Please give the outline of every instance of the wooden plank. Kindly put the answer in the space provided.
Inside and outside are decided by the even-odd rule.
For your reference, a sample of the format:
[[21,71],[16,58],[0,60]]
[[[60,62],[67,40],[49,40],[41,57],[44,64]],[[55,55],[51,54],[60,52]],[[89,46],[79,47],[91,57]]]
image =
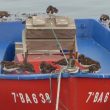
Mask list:
[[[36,30],[32,29],[28,29],[27,31],[26,29],[26,39],[55,39],[55,37],[54,37],[52,32],[51,29],[40,29]],[[55,32],[59,40],[60,39],[74,39],[74,38],[76,31],[77,30],[69,29],[64,30],[66,29],[54,29]]]
[[[44,39],[46,40],[36,40],[28,39],[27,41],[26,39],[27,49],[30,50],[58,50],[59,48],[55,39],[48,40]],[[68,49],[72,46],[74,45],[74,40],[73,39],[71,40],[66,40],[62,39],[64,40],[59,40],[61,44],[63,49]]]

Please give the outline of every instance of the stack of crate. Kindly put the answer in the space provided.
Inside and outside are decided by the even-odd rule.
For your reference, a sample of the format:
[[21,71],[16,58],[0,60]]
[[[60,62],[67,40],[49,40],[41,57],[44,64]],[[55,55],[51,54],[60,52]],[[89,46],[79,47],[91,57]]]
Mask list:
[[37,16],[33,16],[33,17],[26,20],[26,26],[24,30],[22,38],[23,43],[23,47],[24,51],[28,50],[28,52],[34,53],[40,50],[59,50],[59,48],[54,35],[53,34],[52,29],[53,29],[58,39],[61,44],[63,49],[66,50],[67,50],[72,46],[74,46],[75,49],[75,39],[76,29],[74,21],[67,17],[59,16],[54,16],[50,19],[49,17]]

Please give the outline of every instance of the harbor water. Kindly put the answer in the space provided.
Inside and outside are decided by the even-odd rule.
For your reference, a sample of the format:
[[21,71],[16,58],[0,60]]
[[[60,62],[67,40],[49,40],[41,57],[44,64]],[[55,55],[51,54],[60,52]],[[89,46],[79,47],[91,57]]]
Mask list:
[[75,18],[96,18],[100,16],[101,14],[106,13],[104,14],[109,14],[110,16],[110,7],[109,9],[110,0],[0,0],[0,10],[4,10],[15,13],[26,12],[30,13],[33,12],[37,12],[35,13],[41,12],[39,13],[45,12],[45,8],[46,9],[48,5],[52,5],[56,7],[60,10],[59,12],[60,14],[69,16]]

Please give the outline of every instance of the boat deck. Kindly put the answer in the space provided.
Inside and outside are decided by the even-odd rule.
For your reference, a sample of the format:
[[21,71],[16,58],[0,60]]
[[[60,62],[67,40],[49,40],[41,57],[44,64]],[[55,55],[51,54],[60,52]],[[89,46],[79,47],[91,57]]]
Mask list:
[[[110,56],[110,52],[106,49],[100,45],[91,37],[84,37],[86,38],[77,37],[78,49],[80,54],[84,54],[86,56],[92,58],[92,59],[97,61],[99,62],[101,66],[101,70],[98,72],[101,74],[108,74],[110,73],[110,69],[108,65],[110,65],[110,60],[109,62]],[[53,55],[41,54],[41,55],[39,54],[37,55],[33,55],[29,56],[28,61],[31,62],[35,63],[36,66],[34,67],[38,69],[40,67],[35,67],[39,65],[37,63],[44,61],[48,62],[57,61],[63,58],[63,56],[61,55]],[[17,57],[19,59],[16,59],[20,62],[24,61],[23,60],[23,58],[22,54],[18,54]],[[39,71],[35,71],[38,72],[39,74]]]
[[110,76],[110,66],[109,68],[110,62],[110,52],[99,44],[91,37],[92,38],[88,37],[84,38],[78,37],[80,38],[77,38],[78,45],[78,49],[80,53],[85,55],[97,61],[101,64],[101,70],[98,72],[101,74],[109,74]]
[[[97,73],[88,73],[84,74],[84,73],[71,74],[65,73],[61,75],[64,77],[79,77],[96,78],[110,78],[110,67],[109,69],[110,61],[110,48],[109,44],[110,38],[110,30],[107,29],[103,27],[100,23],[95,20],[89,20],[83,19],[85,20],[76,20],[77,32],[77,38],[78,50],[80,54],[84,54],[84,55],[93,59],[99,62],[101,66],[101,70]],[[13,60],[14,56],[14,46],[12,43],[9,47],[9,43],[14,41],[15,42],[21,42],[22,30],[24,29],[24,25],[18,22],[19,23],[2,23],[0,29],[1,35],[4,36],[0,38],[0,61],[5,60]],[[26,75],[21,73],[20,75],[10,75],[1,74],[0,77],[0,78],[11,79],[45,79],[50,77],[50,74],[34,74]],[[53,79],[54,78],[58,76],[56,74],[52,74]],[[8,27],[8,31],[6,34],[5,29],[7,29]],[[83,33],[83,35],[85,34],[87,36],[82,36]],[[11,27],[13,28],[9,28],[10,27]],[[16,38],[15,36],[16,34]],[[0,72],[2,73],[2,71]],[[15,28],[16,27],[18,28]],[[11,34],[8,34],[9,33]]]

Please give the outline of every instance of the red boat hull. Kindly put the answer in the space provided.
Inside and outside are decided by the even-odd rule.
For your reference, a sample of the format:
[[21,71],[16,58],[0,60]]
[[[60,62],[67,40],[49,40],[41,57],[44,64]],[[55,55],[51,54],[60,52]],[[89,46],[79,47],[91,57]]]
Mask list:
[[[52,79],[52,94],[51,101],[47,99],[49,99],[51,93],[50,88],[50,83],[49,79],[44,79],[46,80],[0,80],[0,108],[1,110],[5,110],[9,109],[10,110],[55,110],[56,99],[57,91],[57,81],[56,79]],[[110,80],[108,79],[101,79],[83,78],[63,78],[61,81],[60,101],[59,104],[59,110],[109,110],[110,106],[110,85],[109,87]]]

